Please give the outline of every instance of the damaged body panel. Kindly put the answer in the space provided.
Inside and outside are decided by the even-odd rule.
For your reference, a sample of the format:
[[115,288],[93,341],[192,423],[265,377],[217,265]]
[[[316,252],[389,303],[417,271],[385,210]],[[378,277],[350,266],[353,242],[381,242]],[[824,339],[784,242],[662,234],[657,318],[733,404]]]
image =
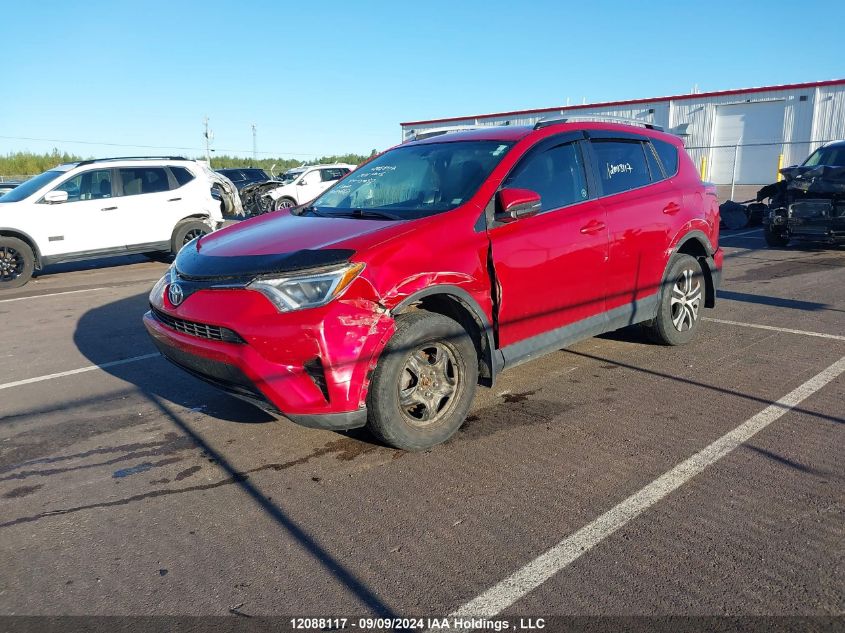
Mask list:
[[213,170],[203,163],[198,163],[202,168],[203,172],[209,180],[210,187],[218,192],[221,203],[221,211],[224,215],[237,216],[244,216],[244,210],[238,190],[232,181],[227,177]]
[[757,195],[758,201],[769,198],[769,211],[764,217],[765,237],[770,246],[785,246],[792,239],[845,245],[845,164],[824,164],[835,161],[845,161],[845,142],[836,142],[819,149],[803,165],[785,168],[779,171],[785,179],[762,188]]

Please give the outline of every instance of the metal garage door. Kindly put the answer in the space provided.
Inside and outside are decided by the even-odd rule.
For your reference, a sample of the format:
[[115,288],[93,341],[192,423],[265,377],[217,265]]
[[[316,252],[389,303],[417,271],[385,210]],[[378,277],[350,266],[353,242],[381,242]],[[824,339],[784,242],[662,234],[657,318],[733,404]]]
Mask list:
[[[717,106],[713,145],[711,156],[711,180],[717,184],[730,184],[735,172],[736,184],[762,185],[773,182],[776,178],[778,156],[781,150],[780,144],[758,147],[743,147],[743,145],[758,143],[780,143],[783,138],[785,100],[723,105]],[[718,147],[740,145],[736,153],[733,147]],[[734,173],[734,163],[736,155],[736,168]]]

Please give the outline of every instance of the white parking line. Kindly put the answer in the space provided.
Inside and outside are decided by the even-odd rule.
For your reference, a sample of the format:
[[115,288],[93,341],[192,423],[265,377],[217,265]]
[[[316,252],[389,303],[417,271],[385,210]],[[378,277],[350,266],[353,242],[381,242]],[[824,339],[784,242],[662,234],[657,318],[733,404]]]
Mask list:
[[102,290],[107,289],[104,287],[99,287],[97,288],[85,289],[52,293],[40,295],[33,295],[22,297],[0,300],[0,303],[23,301],[24,300],[41,298],[57,296]]
[[497,615],[569,565],[592,548],[708,467],[721,459],[803,401],[845,372],[845,357],[842,358],[782,398],[655,480],[622,502],[471,601],[465,604],[448,616],[449,618],[490,617]]
[[3,384],[0,384],[0,390],[16,387],[68,376],[121,365],[148,359],[158,357],[159,353],[153,353],[106,363],[84,367],[72,370],[21,380]]
[[747,323],[721,319],[703,317],[702,320],[710,322],[743,327],[787,333],[801,335],[845,341],[845,336],[794,329],[771,326],[759,324]]
[[720,234],[720,239],[725,239],[747,235],[760,232],[763,229],[757,229],[746,231],[741,233],[731,234],[723,234],[725,233]]

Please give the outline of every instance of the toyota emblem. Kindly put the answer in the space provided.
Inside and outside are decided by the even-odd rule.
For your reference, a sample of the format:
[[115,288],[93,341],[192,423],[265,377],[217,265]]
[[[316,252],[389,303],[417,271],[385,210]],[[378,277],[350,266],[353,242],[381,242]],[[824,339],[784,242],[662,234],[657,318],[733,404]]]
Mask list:
[[173,306],[178,306],[182,303],[184,299],[184,295],[183,291],[181,287],[178,283],[174,283],[170,285],[168,292],[168,297]]

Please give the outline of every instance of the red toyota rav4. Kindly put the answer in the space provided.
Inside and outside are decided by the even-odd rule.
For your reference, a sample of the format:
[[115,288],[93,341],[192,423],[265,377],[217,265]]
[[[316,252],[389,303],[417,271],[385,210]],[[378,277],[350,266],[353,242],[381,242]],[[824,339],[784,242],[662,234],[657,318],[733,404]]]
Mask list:
[[400,145],[372,159],[307,205],[262,216],[205,236],[188,244],[153,290],[144,323],[164,356],[194,375],[306,426],[335,430],[367,426],[382,441],[405,450],[421,450],[448,439],[465,420],[477,384],[491,386],[500,371],[585,338],[640,322],[657,342],[672,345],[687,343],[699,326],[702,306],[713,307],[723,258],[718,245],[718,208],[714,188],[702,183],[680,140],[651,127],[577,122],[543,121],[532,127],[495,127],[452,133]]

